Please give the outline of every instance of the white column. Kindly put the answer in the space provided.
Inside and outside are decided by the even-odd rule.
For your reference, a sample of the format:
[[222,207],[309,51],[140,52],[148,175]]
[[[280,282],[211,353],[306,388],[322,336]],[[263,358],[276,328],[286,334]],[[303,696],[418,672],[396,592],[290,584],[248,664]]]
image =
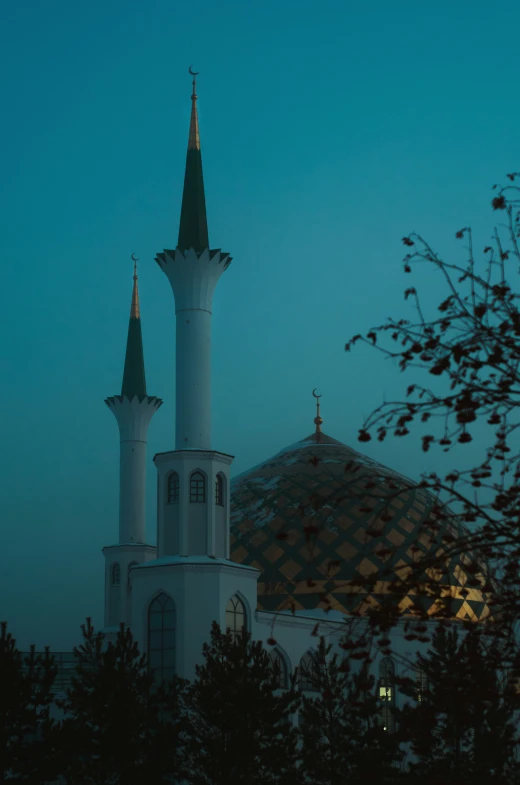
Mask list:
[[185,309],[176,313],[176,432],[175,449],[196,448],[206,450],[211,448],[211,313],[206,310]]
[[146,485],[146,441],[129,440],[120,442],[120,503],[119,526],[119,543],[125,543],[136,542],[145,543],[145,527],[146,513],[145,509],[146,497],[145,491]]
[[146,395],[141,401],[135,395],[131,400],[125,396],[114,396],[104,401],[117,419],[120,433],[120,493],[119,544],[145,542],[145,525],[146,515],[145,511],[146,493],[146,447],[148,426],[153,415],[162,404],[162,399]]
[[218,250],[198,253],[192,249],[182,252],[177,249],[165,251],[157,255],[156,261],[169,279],[175,299],[176,321],[176,435],[175,446],[177,450],[188,449],[211,450],[211,317],[213,294],[219,279],[231,261],[228,254]]

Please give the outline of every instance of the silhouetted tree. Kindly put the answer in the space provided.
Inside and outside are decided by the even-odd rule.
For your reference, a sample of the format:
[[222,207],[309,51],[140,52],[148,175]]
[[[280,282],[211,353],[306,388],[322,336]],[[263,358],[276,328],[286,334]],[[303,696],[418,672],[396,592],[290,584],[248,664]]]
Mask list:
[[30,653],[23,662],[22,654],[17,650],[15,638],[7,631],[7,622],[1,622],[0,645],[0,772],[1,782],[23,783],[39,785],[48,779],[53,779],[57,774],[53,745],[53,735],[55,724],[49,713],[53,698],[53,684],[57,671],[47,647],[44,655],[36,655],[34,644],[30,649]]
[[296,765],[297,745],[297,732],[290,719],[298,704],[298,694],[292,677],[290,688],[281,694],[276,694],[276,675],[267,653],[260,642],[251,642],[251,635],[245,630],[235,641],[230,632],[222,633],[218,624],[214,621],[211,631],[211,642],[203,645],[204,663],[196,666],[196,678],[188,688],[188,737],[186,751],[190,771],[186,779],[192,785],[244,785],[274,785],[282,782],[288,785],[299,785],[301,778]]
[[461,637],[456,627],[447,627],[441,621],[432,636],[432,643],[426,655],[418,655],[416,665],[420,679],[415,683],[407,678],[400,680],[401,691],[415,699],[399,712],[402,735],[411,742],[411,749],[417,760],[410,765],[412,783],[452,785],[472,785],[476,782],[484,782],[488,785],[505,785],[513,782],[517,772],[516,753],[518,740],[515,713],[520,707],[519,695],[509,687],[507,675],[500,672],[500,647],[495,639],[484,640],[480,625],[468,624],[465,635]]
[[140,654],[129,628],[121,623],[116,642],[103,649],[103,633],[95,633],[89,617],[86,626],[82,625],[83,643],[74,649],[77,658],[76,673],[66,699],[56,702],[67,714],[61,726],[61,737],[65,757],[64,772],[70,785],[139,785],[152,782],[156,784],[170,782],[181,773],[178,754],[179,726],[177,703],[183,686],[178,679],[154,691],[152,677],[148,671],[146,657]]
[[[481,264],[477,260],[471,227],[464,227],[456,232],[456,239],[467,241],[467,263],[445,262],[420,235],[413,233],[402,239],[407,249],[403,267],[408,275],[419,262],[439,271],[447,286],[447,296],[438,307],[438,316],[426,317],[416,287],[406,288],[405,298],[414,301],[417,318],[389,319],[385,324],[371,329],[364,337],[357,335],[345,345],[348,351],[359,341],[398,361],[401,370],[412,375],[404,400],[387,402],[376,408],[363,424],[358,437],[362,443],[370,440],[374,431],[381,442],[390,434],[402,439],[417,425],[423,451],[438,448],[447,453],[456,445],[470,445],[466,469],[424,474],[420,485],[431,490],[438,499],[425,526],[429,537],[440,536],[439,548],[426,560],[419,551],[414,568],[403,579],[403,593],[413,593],[421,583],[424,588],[427,571],[443,570],[451,557],[467,554],[465,593],[475,589],[493,594],[499,605],[494,609],[495,629],[502,638],[505,658],[515,649],[513,626],[520,614],[520,452],[517,438],[520,398],[520,327],[519,292],[512,279],[520,261],[520,188],[515,184],[520,173],[510,173],[508,187],[496,187],[492,208],[503,220],[483,249]],[[481,433],[490,428],[487,444],[479,463],[472,441],[476,427]],[[463,527],[456,533],[446,525],[454,508]],[[432,385],[417,383],[418,370],[429,375]],[[432,594],[442,595],[441,584],[430,580]],[[449,617],[449,607],[440,614]],[[395,489],[395,498],[402,491]]]
[[381,719],[381,702],[375,692],[375,678],[369,672],[369,666],[365,661],[355,672],[349,659],[345,657],[339,663],[337,653],[330,657],[331,646],[321,635],[319,645],[313,659],[315,665],[304,675],[305,683],[310,683],[318,694],[312,697],[304,694],[299,714],[302,771],[313,785],[356,785],[368,782],[376,782],[384,785],[401,781],[398,767],[403,755],[396,735],[384,729]]

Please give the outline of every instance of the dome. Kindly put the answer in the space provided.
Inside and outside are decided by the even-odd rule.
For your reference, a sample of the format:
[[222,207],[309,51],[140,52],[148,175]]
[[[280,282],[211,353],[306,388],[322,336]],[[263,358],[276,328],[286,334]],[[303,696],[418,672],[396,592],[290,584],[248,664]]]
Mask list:
[[[315,434],[282,450],[273,457],[234,478],[231,484],[231,520],[230,557],[234,562],[256,567],[261,573],[258,579],[258,610],[291,610],[302,611],[328,607],[322,596],[328,597],[330,608],[347,614],[378,606],[391,595],[389,584],[398,577],[398,571],[413,563],[420,554],[433,555],[442,547],[441,538],[447,533],[455,538],[467,531],[455,517],[442,522],[442,531],[433,533],[426,522],[433,517],[434,496],[425,489],[417,488],[410,480],[366,457],[344,444],[322,433],[317,443]],[[453,618],[480,621],[490,616],[489,595],[472,585],[465,567],[471,560],[469,553],[451,558],[441,574],[433,578],[441,585],[443,594],[451,594]],[[400,614],[412,614],[420,608],[432,615],[435,608],[434,598],[410,595],[396,597]],[[372,585],[351,587],[345,583],[383,569],[385,578]],[[396,486],[404,491],[391,501],[386,512],[392,516],[391,521],[384,520],[388,494],[395,493]],[[307,541],[304,527],[312,522],[316,527]],[[320,500],[320,504],[312,505],[312,499]],[[302,508],[309,517],[302,519]],[[432,581],[431,572],[425,580]]]

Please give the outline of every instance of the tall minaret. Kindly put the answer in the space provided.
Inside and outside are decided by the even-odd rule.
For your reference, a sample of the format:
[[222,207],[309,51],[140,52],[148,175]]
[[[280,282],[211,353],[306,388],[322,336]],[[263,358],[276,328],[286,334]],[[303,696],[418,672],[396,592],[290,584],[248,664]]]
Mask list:
[[210,250],[209,245],[197,107],[196,83],[194,74],[191,114],[182,204],[177,248],[157,254],[156,261],[168,278],[174,294],[176,314],[176,449],[202,449],[207,450],[211,448],[211,322],[213,293],[220,277],[231,261],[229,254],[220,250]]
[[[153,456],[158,476],[157,558],[132,570],[133,631],[143,650],[148,651],[152,668],[173,668],[184,678],[193,679],[195,664],[200,661],[203,643],[209,639],[212,620],[216,620],[225,629],[227,603],[232,596],[241,595],[247,615],[253,615],[256,608],[258,569],[235,563],[229,559],[230,479],[231,455],[211,449],[211,323],[213,294],[218,280],[231,261],[229,254],[209,247],[197,108],[196,84],[193,77],[190,125],[178,243],[176,248],[157,254],[156,261],[169,280],[174,294],[176,317],[176,449]],[[167,608],[163,612],[163,633],[157,632],[158,609]],[[168,633],[164,632],[164,623],[173,625]],[[163,347],[168,348],[169,341],[163,339]]]
[[119,512],[119,541],[117,545],[105,547],[103,551],[106,560],[105,627],[112,627],[122,621],[129,623],[128,590],[128,572],[130,566],[154,558],[156,548],[145,544],[146,514],[146,446],[148,426],[154,414],[162,404],[162,400],[154,396],[147,396],[144,362],[138,284],[137,261],[132,254],[134,262],[133,288],[121,395],[106,398],[105,402],[116,418],[120,434],[120,489]]
[[[220,250],[210,250],[209,246],[199,129],[195,73],[190,70],[193,76],[192,103],[181,213],[177,248],[157,254],[156,261],[169,280],[174,295],[176,316],[176,425],[175,452],[159,454],[154,459],[159,471],[158,554],[205,555],[229,558],[229,534],[227,522],[229,517],[229,468],[233,457],[211,450],[211,325],[213,293],[220,277],[231,261],[229,254]],[[190,478],[196,468],[200,474],[200,502],[188,501],[196,492]],[[179,484],[178,503],[174,501],[173,484],[168,495],[168,477],[177,476]]]

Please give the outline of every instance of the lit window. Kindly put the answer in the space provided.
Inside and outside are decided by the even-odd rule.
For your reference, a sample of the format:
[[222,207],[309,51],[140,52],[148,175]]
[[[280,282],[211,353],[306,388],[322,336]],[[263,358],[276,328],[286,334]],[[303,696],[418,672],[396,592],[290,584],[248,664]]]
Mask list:
[[381,704],[381,713],[380,711],[381,722],[384,730],[391,732],[395,731],[395,718],[393,709],[395,708],[395,667],[391,658],[386,657],[381,660],[379,668],[379,686],[378,691]]
[[148,614],[148,663],[155,684],[172,679],[175,673],[176,624],[176,612],[173,600],[162,592],[150,604]]
[[315,658],[313,654],[308,651],[301,659],[299,667],[299,686],[300,690],[311,691],[318,691],[318,678]]
[[271,661],[271,666],[275,674],[277,688],[286,689],[288,679],[287,666],[285,660],[277,650],[273,650],[268,653]]
[[520,671],[517,667],[508,669],[507,674],[507,683],[509,690],[513,692],[513,694],[520,694]]
[[112,585],[116,586],[120,585],[120,564],[116,563],[112,565],[111,577]]
[[421,667],[417,667],[415,672],[416,692],[417,702],[423,700],[424,694],[429,690],[429,684],[427,676],[425,672]]
[[190,480],[190,503],[205,503],[205,479],[203,474],[197,471],[192,474]]
[[176,472],[172,472],[169,476],[168,481],[168,487],[167,496],[168,504],[174,504],[179,502],[179,492],[180,494],[179,486],[179,476]]
[[222,507],[224,503],[223,498],[223,479],[221,475],[217,475],[215,483],[215,504]]
[[235,642],[239,639],[246,624],[245,608],[243,603],[237,595],[233,595],[228,602],[226,609],[226,631],[230,631],[233,639]]

